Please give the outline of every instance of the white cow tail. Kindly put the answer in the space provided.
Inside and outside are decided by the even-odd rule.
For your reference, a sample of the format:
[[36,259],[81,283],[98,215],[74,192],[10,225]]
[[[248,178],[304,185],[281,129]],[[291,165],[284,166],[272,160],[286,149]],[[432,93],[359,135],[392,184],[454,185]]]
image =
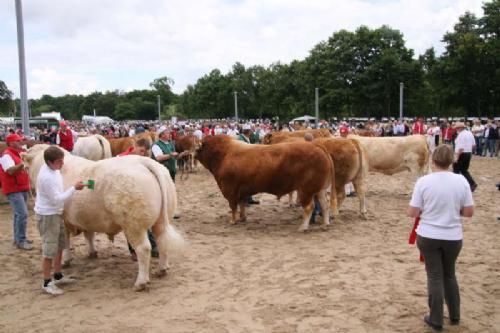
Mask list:
[[95,134],[95,136],[99,143],[101,147],[101,160],[111,157],[111,151],[109,143],[104,137],[98,134]]
[[162,195],[162,204],[161,211],[163,215],[163,219],[167,236],[167,245],[169,251],[181,250],[186,246],[186,242],[181,234],[175,229],[171,223],[171,216],[169,216],[168,201],[173,200],[173,211],[175,211],[177,204],[176,197],[168,198],[167,183],[166,177],[170,177],[165,167],[149,158],[141,158],[141,163],[154,175],[158,182]]

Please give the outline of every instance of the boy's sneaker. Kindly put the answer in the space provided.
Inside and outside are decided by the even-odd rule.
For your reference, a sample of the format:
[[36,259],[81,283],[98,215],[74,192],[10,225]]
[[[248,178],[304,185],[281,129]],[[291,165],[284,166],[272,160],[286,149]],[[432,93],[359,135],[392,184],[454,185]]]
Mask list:
[[70,284],[76,282],[76,281],[77,280],[70,277],[64,276],[60,279],[55,279],[51,281],[56,285]]
[[53,295],[59,295],[63,294],[63,290],[57,287],[53,280],[47,286],[43,286],[42,284],[42,289],[47,293]]

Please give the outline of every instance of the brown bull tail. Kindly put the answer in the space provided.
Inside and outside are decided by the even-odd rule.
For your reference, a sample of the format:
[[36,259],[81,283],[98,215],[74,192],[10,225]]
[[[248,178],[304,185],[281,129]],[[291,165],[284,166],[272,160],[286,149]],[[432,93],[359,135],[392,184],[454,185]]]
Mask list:
[[327,157],[330,163],[331,169],[330,167],[331,173],[331,181],[330,202],[330,208],[332,211],[334,215],[338,215],[337,198],[336,190],[335,175],[335,169],[333,159],[329,152],[328,151],[323,145],[319,143],[315,145],[319,147],[323,150]]

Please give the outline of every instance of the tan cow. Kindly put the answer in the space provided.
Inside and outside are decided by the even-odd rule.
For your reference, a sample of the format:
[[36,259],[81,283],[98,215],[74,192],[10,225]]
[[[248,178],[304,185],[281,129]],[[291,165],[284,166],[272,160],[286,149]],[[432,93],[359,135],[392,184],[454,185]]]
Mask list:
[[351,135],[347,137],[360,141],[367,153],[369,166],[369,170],[389,175],[401,172],[406,170],[419,175],[427,173],[429,169],[429,151],[425,136],[420,135],[416,135],[400,137],[366,137]]
[[[159,275],[164,275],[168,267],[167,254],[167,248],[179,247],[183,244],[183,239],[170,223],[172,219],[177,203],[175,187],[166,168],[150,158],[133,155],[102,160],[95,162],[65,152],[65,164],[61,171],[65,188],[79,180],[95,179],[95,190],[78,191],[65,204],[63,217],[65,222],[89,233],[99,232],[108,234],[111,240],[118,233],[123,230],[129,242],[135,249],[138,257],[138,274],[135,284],[136,290],[144,290],[149,280],[149,271],[151,246],[147,236],[147,230],[152,229],[160,252],[159,265]],[[43,154],[48,145],[37,145],[32,148],[22,157],[24,162],[29,168],[30,177],[36,184],[36,178],[40,169],[44,162]]]
[[[234,140],[224,134],[215,136],[208,136],[203,139],[201,147],[197,151],[196,158],[212,173],[222,193],[227,200],[232,211],[231,223],[236,223],[236,216],[238,204],[240,209],[240,220],[245,221],[245,199],[254,194],[264,192],[273,194],[279,197],[296,190],[301,204],[304,210],[302,223],[298,231],[304,231],[308,229],[309,221],[313,208],[313,196],[317,195],[320,202],[323,214],[323,226],[329,225],[329,209],[326,197],[326,189],[330,186],[335,187],[334,164],[328,153],[321,147],[309,142],[286,143],[268,146],[247,144],[243,142]],[[330,206],[336,215],[336,195],[331,195]]]

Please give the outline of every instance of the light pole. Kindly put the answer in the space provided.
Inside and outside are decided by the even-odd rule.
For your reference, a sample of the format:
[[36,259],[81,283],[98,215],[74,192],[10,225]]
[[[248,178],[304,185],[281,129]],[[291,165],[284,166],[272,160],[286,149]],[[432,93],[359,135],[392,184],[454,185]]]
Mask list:
[[399,117],[401,121],[403,118],[403,97],[404,83],[402,82],[400,82],[400,104]]
[[25,63],[24,36],[24,32],[22,12],[22,5],[21,0],[15,0],[16,10],[17,27],[18,47],[19,64],[20,84],[20,98],[21,108],[22,126],[23,132],[25,136],[30,136],[29,120],[29,116],[27,94],[26,66]]
[[315,123],[315,127],[317,130],[319,123],[319,88],[316,87],[315,90],[315,115],[316,119]]
[[238,108],[237,97],[237,93],[238,92],[234,91],[234,100],[235,116],[235,121],[238,122]]
[[158,111],[158,120],[161,121],[161,108],[160,95],[157,95],[157,99]]

